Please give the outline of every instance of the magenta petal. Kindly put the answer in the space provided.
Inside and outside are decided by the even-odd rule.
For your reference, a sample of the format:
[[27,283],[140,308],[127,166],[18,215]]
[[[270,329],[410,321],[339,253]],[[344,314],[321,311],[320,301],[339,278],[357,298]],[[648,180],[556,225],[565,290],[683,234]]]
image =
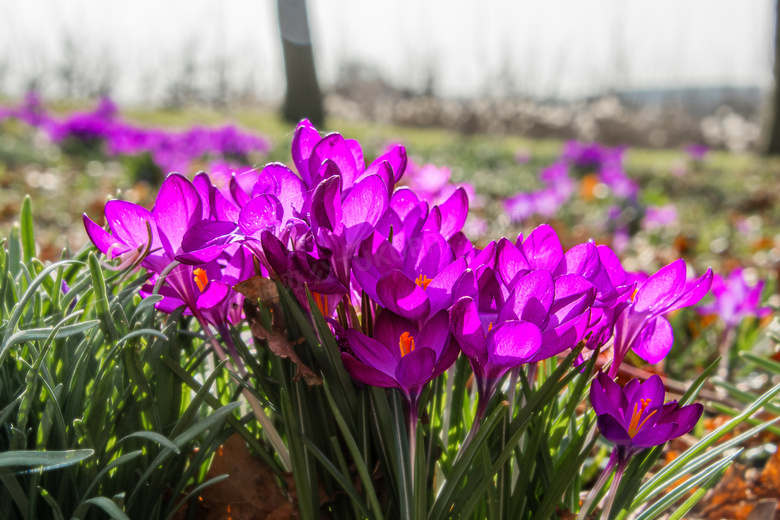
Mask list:
[[305,118],[297,125],[294,135],[291,148],[292,157],[298,171],[304,181],[307,185],[311,185],[313,176],[317,171],[316,167],[311,173],[308,166],[312,151],[321,138],[315,127]]
[[506,367],[518,366],[531,360],[540,347],[542,340],[541,332],[537,326],[531,323],[522,321],[508,321],[494,326],[487,336],[488,354],[488,361],[494,365]]
[[271,163],[264,167],[257,182],[252,190],[252,198],[262,194],[271,194],[276,196],[279,200],[284,211],[283,222],[294,216],[295,212],[301,212],[304,207],[306,189],[304,183],[291,170],[281,163]]
[[[454,285],[467,269],[465,259],[459,258],[439,272],[433,279],[425,290],[431,303],[431,313],[434,314],[440,310],[447,309],[452,305],[453,299],[453,295],[452,290]],[[460,293],[458,297],[466,295]]]
[[664,267],[650,277],[639,287],[634,298],[633,305],[634,310],[639,313],[658,312],[663,312],[678,299],[684,286],[686,278],[686,267],[683,259],[679,259]]
[[[235,231],[238,227],[235,223],[219,221],[203,220],[193,225],[184,235],[182,239],[181,249],[186,253],[200,250],[213,244],[215,240],[222,239],[218,245],[223,246],[219,250],[220,253],[229,245],[231,241],[229,235]],[[217,254],[214,258],[220,254]]]
[[377,369],[363,363],[351,355],[346,353],[341,353],[341,359],[345,367],[352,377],[362,383],[373,386],[387,388],[400,388],[399,383],[392,377]]
[[712,283],[713,274],[711,269],[708,269],[705,274],[685,286],[685,291],[678,301],[671,306],[664,312],[669,312],[698,303],[708,292]]
[[468,201],[468,196],[463,188],[459,186],[446,201],[438,205],[442,215],[441,234],[448,239],[461,230],[467,219],[469,206]]
[[661,424],[651,426],[647,425],[639,430],[637,434],[632,439],[632,443],[639,448],[647,448],[657,446],[663,444],[674,437],[675,426],[672,424]]
[[105,254],[112,259],[132,249],[125,244],[119,241],[112,235],[92,221],[86,214],[83,214],[83,221],[86,231],[90,239],[98,250]]
[[401,356],[400,343],[401,336],[406,333],[416,340],[419,335],[419,330],[417,326],[406,318],[385,310],[380,313],[375,323],[374,338],[383,344],[393,356],[400,360]]
[[703,406],[699,403],[695,403],[690,405],[684,406],[676,410],[664,419],[664,422],[672,422],[677,424],[677,427],[674,432],[675,437],[687,434],[693,429],[700,419],[703,413]]
[[670,323],[663,317],[657,317],[646,324],[640,331],[632,346],[633,351],[643,359],[649,363],[654,364],[664,359],[671,349],[674,341],[673,330]]
[[316,188],[312,196],[311,207],[311,220],[312,228],[316,233],[319,228],[324,228],[336,233],[339,233],[343,227],[342,218],[341,179],[337,176],[333,176],[322,181]]
[[550,272],[544,269],[532,271],[520,279],[509,296],[499,316],[498,321],[517,319],[533,323],[539,328],[543,328],[548,320],[549,312],[555,297],[555,283]]
[[591,403],[597,415],[608,413],[614,417],[622,419],[624,413],[628,406],[628,402],[622,388],[603,372],[599,372],[591,385],[590,396]]
[[393,194],[390,201],[390,207],[396,212],[400,219],[404,220],[412,210],[420,207],[421,201],[415,192],[407,187],[403,187],[396,190]]
[[471,359],[486,359],[487,353],[487,344],[485,334],[480,317],[478,312],[476,303],[470,297],[464,297],[456,302],[450,310],[450,326],[454,336],[461,348],[464,354]]
[[410,275],[417,276],[421,274],[430,279],[432,279],[454,260],[451,248],[448,243],[442,235],[436,232],[430,231],[426,231],[411,239],[405,248],[404,271]]
[[632,443],[632,440],[628,433],[618,420],[614,416],[607,414],[597,416],[597,424],[602,435],[608,440],[619,445],[628,445]]
[[507,239],[503,238],[497,243],[497,255],[498,259],[497,263],[499,272],[506,286],[512,288],[516,284],[520,277],[525,275],[530,269],[530,265],[522,250],[518,248]]
[[357,183],[345,198],[342,205],[342,215],[346,241],[348,245],[355,244],[363,240],[373,231],[374,227],[388,206],[387,188],[383,179],[377,175],[372,175]]
[[523,249],[532,267],[537,268],[544,268],[552,272],[557,266],[563,257],[563,250],[559,239],[553,228],[548,225],[543,224],[532,231],[523,244]]
[[386,153],[378,157],[375,162],[378,161],[387,161],[392,168],[394,176],[394,183],[396,183],[402,178],[407,166],[407,156],[405,148],[401,145],[393,145]]
[[335,163],[341,173],[343,190],[345,190],[351,187],[357,175],[357,169],[353,155],[345,139],[339,133],[332,133],[323,138],[317,143],[312,151],[309,159],[308,168],[309,172],[317,172],[325,160],[329,160]]
[[352,154],[356,167],[356,175],[358,176],[365,170],[365,166],[364,155],[360,143],[355,139],[346,139],[345,141],[348,147]]
[[369,168],[356,180],[359,182],[368,177],[374,175],[378,175],[385,183],[388,195],[388,202],[393,193],[394,184],[392,167],[385,161],[376,161],[369,166]]
[[636,404],[641,409],[641,399],[649,400],[644,417],[655,411],[661,411],[664,404],[665,390],[662,379],[658,375],[654,375],[642,382],[636,392],[629,399],[628,395],[628,405],[626,413],[626,420],[629,420]]
[[146,209],[136,204],[119,200],[111,200],[106,203],[104,213],[113,235],[120,241],[134,249],[147,244],[149,240],[149,228],[152,232],[152,250],[160,245],[155,217]]
[[433,370],[436,363],[436,355],[433,350],[425,347],[419,347],[401,358],[395,372],[396,379],[404,390],[409,394],[414,395],[418,394],[424,385],[433,378]]
[[426,318],[430,311],[430,302],[424,290],[400,271],[396,270],[387,273],[381,277],[377,283],[377,295],[383,307],[410,320],[418,320]]
[[163,183],[158,194],[152,213],[161,235],[161,240],[167,253],[172,257],[179,251],[182,239],[187,230],[196,222],[202,219],[202,206],[199,195],[190,181],[178,174],[170,174]]
[[197,299],[197,305],[198,309],[205,310],[215,307],[223,302],[227,298],[231,295],[232,289],[229,284],[216,280],[212,280]]
[[241,232],[248,236],[255,236],[259,238],[262,231],[270,228],[274,228],[278,226],[283,214],[282,206],[274,195],[261,195],[248,201],[239,214],[238,224]]
[[423,346],[431,349],[436,352],[437,358],[442,354],[449,340],[450,335],[449,320],[449,315],[447,311],[442,310],[428,320],[420,330],[418,337],[415,340],[418,346]]
[[350,329],[347,333],[348,344],[353,353],[358,360],[367,365],[375,368],[390,376],[394,374],[397,365],[400,358],[400,353],[393,353],[383,344],[367,336],[356,330]]

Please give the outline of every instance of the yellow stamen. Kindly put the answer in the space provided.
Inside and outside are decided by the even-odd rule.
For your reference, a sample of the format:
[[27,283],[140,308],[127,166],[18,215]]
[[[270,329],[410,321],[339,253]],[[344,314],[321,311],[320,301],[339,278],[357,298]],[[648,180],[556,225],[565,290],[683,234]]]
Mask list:
[[428,277],[423,274],[421,274],[415,279],[415,283],[420,287],[426,290],[428,286],[432,281],[432,279],[426,278]]
[[312,293],[314,299],[316,304],[323,316],[328,316],[328,294]]
[[206,271],[201,268],[196,268],[193,272],[194,276],[194,280],[200,291],[203,292],[206,286],[208,285],[209,281]]
[[492,329],[492,325],[493,326],[492,322],[493,321],[489,322],[488,331],[489,333]]
[[415,349],[415,343],[413,337],[408,332],[404,332],[400,337],[399,345],[402,357],[414,351]]
[[639,403],[635,403],[634,409],[628,431],[629,435],[633,438],[641,429],[650,417],[651,417],[658,411],[655,410],[645,417],[641,423],[639,422],[647,407],[648,407],[652,399],[649,398],[645,399],[640,399],[641,403],[641,408],[639,408]]

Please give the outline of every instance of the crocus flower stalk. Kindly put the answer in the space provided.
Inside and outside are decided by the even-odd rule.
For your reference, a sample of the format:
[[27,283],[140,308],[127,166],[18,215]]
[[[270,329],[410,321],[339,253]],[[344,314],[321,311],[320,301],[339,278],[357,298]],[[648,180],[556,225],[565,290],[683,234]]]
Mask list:
[[621,478],[631,457],[648,448],[660,445],[690,432],[703,414],[703,406],[697,403],[681,407],[676,400],[664,404],[665,390],[661,378],[655,374],[642,383],[637,379],[633,379],[622,388],[602,371],[591,383],[590,397],[591,403],[597,415],[597,424],[602,435],[614,445],[612,454],[606,468],[594,487],[579,514],[578,520],[584,519],[595,498],[614,469],[615,473],[606,503],[602,511],[602,518],[609,518],[610,509]]

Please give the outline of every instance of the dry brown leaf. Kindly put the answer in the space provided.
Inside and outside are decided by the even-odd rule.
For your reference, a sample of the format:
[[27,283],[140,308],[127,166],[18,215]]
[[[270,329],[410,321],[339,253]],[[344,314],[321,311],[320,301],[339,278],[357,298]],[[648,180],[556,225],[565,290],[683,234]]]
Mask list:
[[279,296],[276,284],[270,279],[260,276],[254,276],[235,285],[234,289],[241,294],[253,301],[259,300],[263,302],[279,302]]
[[199,513],[196,517],[202,520],[290,520],[294,517],[291,501],[278,486],[275,475],[268,466],[259,459],[252,457],[248,451],[244,440],[239,434],[233,434],[215,455],[206,479],[226,474],[230,477],[205,489],[199,502]]
[[[258,339],[266,341],[269,347],[273,353],[281,357],[290,359],[297,367],[297,372],[294,379],[296,382],[302,378],[309,386],[322,385],[322,378],[316,374],[306,365],[302,362],[295,352],[292,344],[287,339],[284,334],[274,330],[270,332],[263,327],[259,322],[253,321],[250,328],[253,335]],[[301,343],[305,340],[301,337],[295,344]]]

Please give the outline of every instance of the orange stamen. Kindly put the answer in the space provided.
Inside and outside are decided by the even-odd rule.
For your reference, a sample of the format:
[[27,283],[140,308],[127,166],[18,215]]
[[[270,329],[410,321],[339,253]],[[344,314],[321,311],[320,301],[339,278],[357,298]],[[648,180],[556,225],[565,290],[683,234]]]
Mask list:
[[326,294],[314,293],[312,294],[316,304],[323,316],[328,316],[328,295]]
[[421,274],[415,279],[415,283],[420,287],[426,290],[428,286],[432,281],[432,279],[426,278],[428,277],[423,274]]
[[414,351],[415,349],[415,343],[413,337],[408,332],[404,332],[400,337],[399,345],[402,357]]
[[209,281],[206,271],[201,268],[196,268],[193,272],[195,282],[201,292],[203,292],[206,286],[208,285]]
[[650,417],[651,417],[658,411],[655,410],[645,417],[640,424],[639,421],[652,400],[648,398],[646,399],[640,399],[641,403],[641,408],[639,408],[639,403],[635,403],[634,409],[628,431],[629,435],[633,438],[641,429]]

